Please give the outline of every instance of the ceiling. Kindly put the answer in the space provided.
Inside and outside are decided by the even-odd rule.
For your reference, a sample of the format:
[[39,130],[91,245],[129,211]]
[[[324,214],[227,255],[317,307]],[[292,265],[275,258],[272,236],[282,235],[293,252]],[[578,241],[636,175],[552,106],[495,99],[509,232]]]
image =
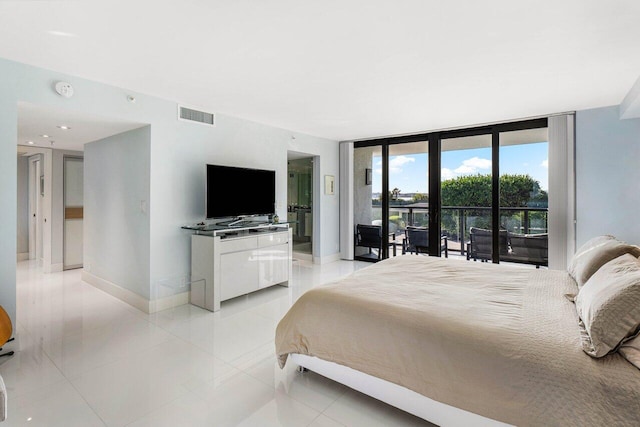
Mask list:
[[[82,113],[66,111],[59,108],[45,107],[21,102],[18,106],[18,145],[82,151],[85,143],[91,142],[144,126],[145,124],[132,122],[118,121]],[[59,126],[70,128],[65,130]],[[29,141],[34,143],[29,145]]]
[[78,76],[197,107],[303,133],[338,140],[361,139],[540,116],[555,113],[619,104],[640,75],[640,4],[637,0],[493,1],[374,0],[340,1],[253,0],[93,1],[0,1],[0,57]]

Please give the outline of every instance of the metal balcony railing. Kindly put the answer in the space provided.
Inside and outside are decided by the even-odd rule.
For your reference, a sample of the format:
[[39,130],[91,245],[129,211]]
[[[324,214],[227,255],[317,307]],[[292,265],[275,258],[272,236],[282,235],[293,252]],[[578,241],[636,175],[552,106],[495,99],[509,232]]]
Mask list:
[[[441,210],[441,232],[448,236],[450,250],[459,251],[463,256],[465,252],[465,244],[469,239],[469,229],[473,227],[491,229],[492,207],[454,206],[443,206]],[[500,221],[501,227],[514,234],[540,234],[548,232],[548,208],[526,207],[505,207],[500,209]],[[428,226],[429,222],[428,206],[422,206],[392,205],[389,209],[390,222],[395,224],[396,234],[400,235],[404,233],[404,229],[407,225],[420,226]],[[372,204],[373,219],[381,219],[382,215],[381,206]]]

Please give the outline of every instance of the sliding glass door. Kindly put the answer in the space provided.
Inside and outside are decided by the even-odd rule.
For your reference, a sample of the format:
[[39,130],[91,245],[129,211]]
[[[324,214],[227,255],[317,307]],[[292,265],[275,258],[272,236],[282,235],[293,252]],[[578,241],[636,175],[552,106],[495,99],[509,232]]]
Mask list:
[[474,260],[488,261],[492,259],[492,205],[492,187],[493,183],[492,166],[492,135],[487,134],[442,138],[441,145],[441,190],[440,223],[441,233],[447,236],[450,250],[465,256],[472,255]]
[[[380,224],[382,231],[381,258],[398,255],[403,247],[404,231],[408,226],[419,226],[429,229],[429,255],[441,256],[440,240],[446,238],[449,252],[463,259],[498,263],[502,261],[519,262],[527,264],[546,265],[545,236],[534,236],[538,241],[522,240],[533,235],[546,235],[547,219],[546,189],[549,185],[545,167],[548,160],[547,119],[537,119],[520,122],[499,124],[467,129],[436,132],[358,142],[354,144],[354,223]],[[511,241],[512,236],[520,250],[516,253]],[[535,250],[527,250],[530,245],[536,246]]]
[[429,223],[429,144],[427,140],[414,142],[389,145],[389,178],[388,229],[390,256],[399,255],[406,249],[405,238],[405,231],[407,226],[418,226],[427,227]]
[[502,132],[500,136],[500,222],[501,226],[508,234],[508,253],[501,260],[541,266],[548,265],[548,161],[549,154],[548,127]]

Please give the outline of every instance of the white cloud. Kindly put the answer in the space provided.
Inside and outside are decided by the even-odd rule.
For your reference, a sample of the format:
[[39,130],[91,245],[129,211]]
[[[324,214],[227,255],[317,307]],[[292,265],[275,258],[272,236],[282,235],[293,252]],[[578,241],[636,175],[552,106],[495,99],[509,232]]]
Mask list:
[[548,159],[546,159],[539,165],[542,167],[548,169]]
[[478,168],[479,169],[487,169],[491,168],[492,164],[492,161],[488,159],[479,158],[477,157],[473,157],[473,158],[463,161],[463,164]]
[[454,170],[455,173],[460,174],[472,174],[476,172],[477,172],[477,168],[476,168],[466,165],[463,164]]
[[415,158],[406,156],[396,156],[390,160],[389,165],[389,173],[402,173],[402,167],[406,164],[415,162]]
[[490,169],[492,164],[491,160],[477,157],[472,157],[474,158],[467,159],[463,161],[461,166],[460,166],[453,171],[458,174],[474,174],[483,169]]
[[492,165],[491,160],[477,157],[474,157],[469,159],[464,160],[460,166],[454,169],[444,168],[441,169],[441,179],[444,180],[456,178],[458,176],[463,175],[474,174],[480,172],[480,170],[484,170],[491,169]]
[[441,171],[441,180],[446,180],[454,178],[457,176],[455,172],[450,169],[446,168],[442,168]]

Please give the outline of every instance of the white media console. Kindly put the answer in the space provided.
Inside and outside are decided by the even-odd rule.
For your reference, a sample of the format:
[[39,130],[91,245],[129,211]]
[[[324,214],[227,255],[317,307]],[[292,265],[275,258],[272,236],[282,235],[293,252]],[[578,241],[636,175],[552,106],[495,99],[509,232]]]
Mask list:
[[240,227],[216,227],[212,229],[199,230],[191,236],[191,273],[192,277],[190,303],[211,311],[218,311],[222,301],[227,300],[274,285],[288,286],[292,268],[292,232],[287,223],[280,224],[262,224]]

